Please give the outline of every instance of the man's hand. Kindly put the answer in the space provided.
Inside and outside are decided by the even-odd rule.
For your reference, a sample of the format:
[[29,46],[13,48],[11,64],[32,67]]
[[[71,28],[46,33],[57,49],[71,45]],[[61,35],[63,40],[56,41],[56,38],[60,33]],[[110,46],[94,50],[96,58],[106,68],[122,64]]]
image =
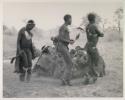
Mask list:
[[100,37],[104,37],[104,34],[100,34]]
[[75,41],[71,39],[70,42],[71,45],[74,44]]
[[24,51],[20,49],[19,51],[19,55],[22,55],[20,54],[24,53]]
[[51,39],[53,42],[57,42],[58,41],[57,37],[51,37]]
[[84,31],[84,29],[80,27],[77,27],[77,29]]
[[54,41],[55,37],[51,37],[51,40]]

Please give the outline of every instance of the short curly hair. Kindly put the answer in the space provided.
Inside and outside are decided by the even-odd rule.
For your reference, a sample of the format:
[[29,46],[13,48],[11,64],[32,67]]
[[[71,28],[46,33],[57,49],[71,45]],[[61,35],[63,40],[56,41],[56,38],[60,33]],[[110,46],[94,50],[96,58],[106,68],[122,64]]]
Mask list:
[[90,22],[95,21],[96,15],[93,13],[89,13],[87,17],[88,17],[88,19]]
[[34,20],[30,19],[31,20],[28,20],[27,24],[35,24]]
[[72,17],[71,16],[70,14],[66,14],[64,17],[64,20],[65,22]]

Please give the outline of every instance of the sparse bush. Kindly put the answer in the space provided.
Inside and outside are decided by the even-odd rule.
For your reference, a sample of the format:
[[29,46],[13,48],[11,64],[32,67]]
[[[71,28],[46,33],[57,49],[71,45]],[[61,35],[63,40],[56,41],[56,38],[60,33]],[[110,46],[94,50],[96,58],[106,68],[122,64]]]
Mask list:
[[122,34],[118,34],[120,33],[116,30],[111,29],[107,29],[105,32],[105,39],[104,40],[108,42],[118,41],[122,42],[123,41],[123,37]]

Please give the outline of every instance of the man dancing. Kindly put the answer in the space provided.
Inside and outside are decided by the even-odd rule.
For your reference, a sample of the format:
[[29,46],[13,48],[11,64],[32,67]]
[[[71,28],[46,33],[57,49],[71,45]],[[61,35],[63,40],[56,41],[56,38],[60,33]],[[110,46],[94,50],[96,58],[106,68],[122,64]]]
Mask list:
[[74,40],[71,40],[69,34],[68,25],[71,25],[72,21],[72,19],[71,15],[68,14],[64,16],[64,24],[60,27],[59,31],[59,35],[57,37],[58,42],[57,45],[57,52],[59,52],[63,57],[66,64],[66,66],[63,73],[61,78],[62,82],[62,85],[66,85],[71,86],[70,79],[71,81],[72,71],[71,72],[73,64],[72,62],[69,51],[68,46],[69,44],[73,44],[74,42]]
[[99,37],[103,37],[105,35],[99,31],[95,23],[96,16],[94,15],[96,14],[91,13],[89,14],[88,15],[88,19],[89,23],[86,27],[87,42],[85,47],[87,51],[87,52],[89,55],[91,59],[91,65],[92,63],[91,68],[92,69],[91,72],[92,76],[96,76],[95,77],[97,76],[95,70],[94,71],[94,66],[98,66],[99,54],[97,47],[96,48],[99,38]]

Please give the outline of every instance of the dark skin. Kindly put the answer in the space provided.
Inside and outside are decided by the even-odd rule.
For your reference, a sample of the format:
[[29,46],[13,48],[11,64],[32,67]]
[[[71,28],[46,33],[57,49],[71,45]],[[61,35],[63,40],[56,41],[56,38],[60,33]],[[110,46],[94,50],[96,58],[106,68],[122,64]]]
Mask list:
[[[64,24],[67,25],[65,26],[71,25],[72,21],[72,18],[70,18],[66,21],[65,22]],[[71,39],[69,43],[72,44],[74,44],[75,41]]]
[[69,18],[66,22],[65,20],[65,25],[68,25],[66,26],[71,25],[72,21],[72,18]]
[[28,32],[32,30],[35,26],[35,24],[27,24],[26,27],[26,29]]
[[[100,37],[104,37],[104,34],[102,34],[99,32],[98,28],[96,31],[100,33],[100,34],[101,35],[97,35]],[[95,19],[91,20],[93,21],[89,21],[90,24],[95,24]],[[94,36],[96,36],[95,34]]]
[[[30,31],[35,27],[35,24],[27,24],[26,26],[26,30],[30,35]],[[20,51],[19,49],[21,55],[22,52],[21,49]]]

